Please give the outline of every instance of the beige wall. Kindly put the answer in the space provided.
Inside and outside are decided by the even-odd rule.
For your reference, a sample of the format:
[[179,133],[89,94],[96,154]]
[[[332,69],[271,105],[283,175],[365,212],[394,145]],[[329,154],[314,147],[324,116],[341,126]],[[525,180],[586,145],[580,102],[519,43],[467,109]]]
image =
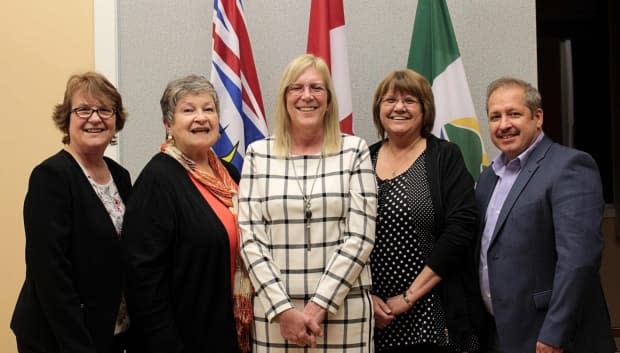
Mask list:
[[13,308],[24,277],[24,238],[22,218],[22,207],[30,171],[38,163],[61,148],[61,133],[55,129],[51,120],[51,112],[55,104],[62,100],[65,84],[69,74],[94,69],[93,44],[93,6],[91,1],[77,0],[23,0],[19,1],[1,1],[0,8],[2,19],[0,23],[0,65],[2,72],[0,83],[0,104],[4,127],[0,142],[0,223],[2,227],[2,244],[0,251],[0,352],[16,352],[14,336],[8,327]]

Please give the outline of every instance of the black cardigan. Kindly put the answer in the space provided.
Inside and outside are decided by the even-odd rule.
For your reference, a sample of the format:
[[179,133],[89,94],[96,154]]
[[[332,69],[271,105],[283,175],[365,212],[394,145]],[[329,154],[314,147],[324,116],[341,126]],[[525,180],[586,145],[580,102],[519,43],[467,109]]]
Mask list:
[[[119,239],[110,216],[79,165],[69,153],[63,150],[38,165],[32,172],[24,205],[24,218],[26,241],[26,277],[14,311],[11,326],[19,342],[40,351],[53,352],[68,352],[103,353],[110,352],[121,295],[122,281],[122,265]],[[131,180],[128,172],[114,161],[104,157],[122,199],[126,204],[131,188]]]
[[[467,170],[459,147],[455,144],[430,135],[427,139],[425,159],[427,174],[435,215],[434,221],[435,225],[434,232],[435,242],[433,250],[425,262],[442,280],[434,290],[440,295],[442,306],[445,312],[451,340],[458,340],[469,334],[481,332],[478,326],[483,314],[478,282],[475,275],[474,256],[474,241],[478,215],[474,190],[474,180]],[[370,147],[371,155],[377,154],[382,142],[377,142]]]
[[[228,236],[224,226],[194,184],[181,164],[166,154],[157,153],[145,167],[136,182],[125,215],[122,241],[127,263],[127,298],[133,333],[145,344],[144,352],[178,353],[237,352],[237,345],[233,313],[229,243]],[[232,165],[224,162],[231,177],[238,182],[239,174]]]

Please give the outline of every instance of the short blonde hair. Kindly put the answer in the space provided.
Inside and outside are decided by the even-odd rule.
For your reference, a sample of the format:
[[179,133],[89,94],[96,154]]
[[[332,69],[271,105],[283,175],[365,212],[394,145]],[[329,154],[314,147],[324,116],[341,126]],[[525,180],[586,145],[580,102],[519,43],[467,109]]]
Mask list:
[[289,153],[292,144],[290,131],[291,127],[291,118],[288,112],[286,103],[288,86],[296,80],[309,68],[315,68],[321,76],[326,88],[327,100],[327,107],[323,121],[324,127],[324,144],[323,148],[325,153],[336,153],[340,148],[340,133],[338,111],[338,107],[333,84],[327,64],[320,58],[311,54],[303,54],[292,60],[286,67],[281,77],[275,105],[274,132],[274,148],[277,155],[283,156]]

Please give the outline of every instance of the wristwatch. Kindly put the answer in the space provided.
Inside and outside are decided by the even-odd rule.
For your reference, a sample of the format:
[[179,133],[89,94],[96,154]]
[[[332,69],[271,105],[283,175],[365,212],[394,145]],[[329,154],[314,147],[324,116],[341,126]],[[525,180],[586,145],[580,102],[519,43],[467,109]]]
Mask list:
[[404,291],[402,294],[403,299],[407,305],[411,305],[413,304],[412,300],[410,300],[407,296],[407,291]]

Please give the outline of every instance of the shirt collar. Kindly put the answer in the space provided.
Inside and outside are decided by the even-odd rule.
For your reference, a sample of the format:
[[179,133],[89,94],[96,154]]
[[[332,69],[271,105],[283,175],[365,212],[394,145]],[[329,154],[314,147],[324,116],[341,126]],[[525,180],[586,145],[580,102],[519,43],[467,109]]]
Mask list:
[[493,170],[497,173],[500,170],[510,164],[516,163],[520,166],[524,166],[535,147],[540,143],[544,136],[544,132],[541,131],[535,141],[530,146],[514,159],[507,163],[506,161],[505,154],[501,153],[493,160],[492,165]]

